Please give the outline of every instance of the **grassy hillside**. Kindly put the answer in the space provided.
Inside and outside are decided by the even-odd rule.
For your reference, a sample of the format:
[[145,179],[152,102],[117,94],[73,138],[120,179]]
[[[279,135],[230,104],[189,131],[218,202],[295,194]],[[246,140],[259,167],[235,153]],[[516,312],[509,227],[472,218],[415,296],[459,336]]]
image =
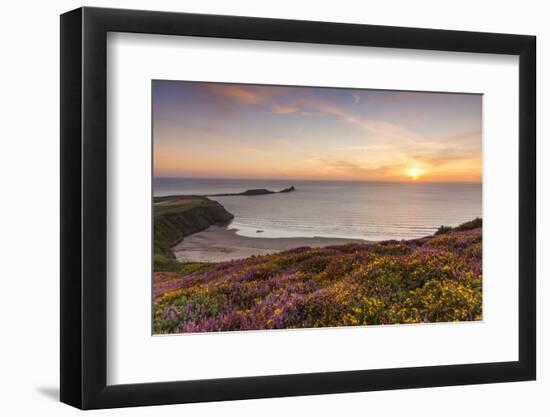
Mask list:
[[183,267],[174,257],[171,247],[179,243],[184,237],[205,229],[214,224],[223,224],[228,222],[233,218],[232,214],[226,211],[222,205],[217,202],[201,196],[169,196],[154,198],[154,272],[179,270]]
[[322,248],[298,248],[285,252],[212,265],[188,264],[188,271],[161,273],[154,276],[154,333],[195,332],[281,328],[298,328],[480,320],[482,311],[482,233],[481,222],[472,222],[430,237],[408,241],[392,241],[370,244],[352,244]]

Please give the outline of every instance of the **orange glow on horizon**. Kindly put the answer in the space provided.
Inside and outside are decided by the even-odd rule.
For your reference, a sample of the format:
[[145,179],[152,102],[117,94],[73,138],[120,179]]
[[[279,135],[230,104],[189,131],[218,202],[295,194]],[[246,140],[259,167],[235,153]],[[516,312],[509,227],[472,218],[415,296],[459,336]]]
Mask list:
[[409,167],[407,171],[407,177],[412,180],[414,181],[419,180],[422,176],[426,174],[427,171],[421,168],[417,167]]

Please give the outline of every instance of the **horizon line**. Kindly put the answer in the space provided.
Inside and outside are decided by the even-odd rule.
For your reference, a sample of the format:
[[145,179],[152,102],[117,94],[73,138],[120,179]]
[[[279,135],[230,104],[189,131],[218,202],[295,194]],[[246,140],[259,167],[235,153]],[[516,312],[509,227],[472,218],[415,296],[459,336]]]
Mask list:
[[247,177],[215,177],[175,176],[171,175],[165,176],[158,176],[153,174],[152,179],[182,179],[205,180],[253,180],[260,181],[264,180],[271,181],[275,180],[278,181],[313,181],[336,182],[350,182],[363,183],[367,182],[372,183],[397,183],[402,184],[435,183],[445,184],[445,183],[468,184],[478,184],[482,185],[483,181],[445,180],[421,180],[423,179],[405,181],[395,180],[372,180],[366,179],[362,180],[346,179],[318,179],[306,178],[308,179],[300,178],[269,178]]

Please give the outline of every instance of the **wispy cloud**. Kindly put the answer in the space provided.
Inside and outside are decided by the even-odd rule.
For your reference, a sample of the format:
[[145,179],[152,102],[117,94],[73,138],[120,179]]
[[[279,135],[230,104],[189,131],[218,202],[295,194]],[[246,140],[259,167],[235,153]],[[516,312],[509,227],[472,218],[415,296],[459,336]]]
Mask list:
[[[360,128],[371,134],[379,137],[402,140],[415,138],[413,133],[399,125],[391,122],[372,119],[347,110],[345,107],[334,104],[311,94],[306,90],[302,96],[284,104],[275,100],[274,96],[280,95],[289,89],[287,88],[264,86],[252,86],[232,84],[210,84],[206,87],[210,92],[242,103],[266,106],[272,112],[278,114],[284,114],[299,113],[303,115],[327,115],[336,117],[343,122]],[[361,98],[358,94],[353,94],[354,104],[358,104]]]
[[300,110],[298,106],[285,105],[273,104],[271,107],[272,111],[276,113],[281,114],[295,113],[299,111]]
[[395,175],[396,171],[404,170],[405,164],[386,164],[374,166],[365,166],[353,161],[321,158],[319,161],[323,166],[323,170],[331,174],[344,174],[348,177],[368,178],[379,179],[390,178]]
[[476,109],[481,110],[479,97],[469,101],[445,94],[427,96],[419,93],[282,87],[238,84],[191,83],[180,88],[182,98],[174,101],[174,93],[167,94],[165,104],[175,111],[155,114],[155,170],[196,174],[211,171],[217,175],[264,176],[304,178],[395,180],[407,178],[406,172],[414,168],[422,169],[426,179],[475,179],[481,176],[481,116],[472,117]]
[[455,161],[472,160],[476,160],[481,158],[481,155],[472,155],[472,153],[456,147],[447,147],[447,148],[431,150],[425,150],[421,152],[412,153],[410,157],[414,160],[433,167],[439,167]]
[[352,150],[350,151],[359,150],[363,150],[367,151],[372,150],[377,150],[388,149],[392,148],[392,146],[388,144],[379,144],[375,145],[368,145],[348,146],[339,148],[339,150],[343,150],[347,151]]
[[207,84],[206,89],[214,94],[237,101],[250,104],[257,104],[262,103],[274,95],[282,92],[279,88],[267,86],[249,86],[234,84]]
[[392,122],[379,120],[356,114],[340,106],[328,103],[323,100],[310,100],[305,101],[307,108],[314,109],[322,114],[334,116],[343,122],[357,127],[380,139],[409,140],[416,139],[417,135],[400,125]]

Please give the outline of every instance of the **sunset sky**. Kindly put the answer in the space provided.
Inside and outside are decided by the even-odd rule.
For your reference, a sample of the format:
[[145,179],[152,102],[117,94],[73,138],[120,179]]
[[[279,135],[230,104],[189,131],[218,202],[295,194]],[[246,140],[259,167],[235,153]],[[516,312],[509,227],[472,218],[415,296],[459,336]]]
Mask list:
[[153,119],[154,173],[155,177],[195,177],[398,181],[455,181],[480,182],[482,161],[482,95],[476,95],[301,87],[287,87],[171,81],[153,81]]

